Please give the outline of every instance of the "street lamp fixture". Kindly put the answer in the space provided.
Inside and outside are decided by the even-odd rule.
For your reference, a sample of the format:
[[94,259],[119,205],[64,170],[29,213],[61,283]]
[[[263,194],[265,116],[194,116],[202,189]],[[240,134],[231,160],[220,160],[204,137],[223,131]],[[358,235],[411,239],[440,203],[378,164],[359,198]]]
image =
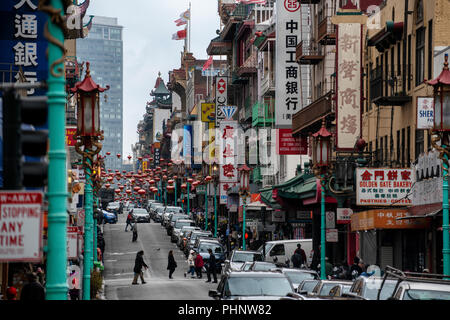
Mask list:
[[326,279],[325,260],[326,245],[325,214],[325,202],[326,186],[328,178],[327,171],[331,161],[331,133],[326,128],[325,118],[322,123],[322,126],[319,131],[312,135],[313,137],[313,158],[314,172],[321,182],[321,252],[321,266],[320,273],[321,279]]
[[[442,251],[443,255],[443,274],[448,277],[450,277],[450,244],[449,233],[450,229],[449,212],[449,187],[448,183],[449,167],[449,160],[448,156],[450,152],[449,138],[448,133],[450,130],[450,72],[448,64],[448,54],[445,54],[445,60],[443,69],[440,75],[436,79],[426,82],[434,88],[434,126],[430,133],[433,135],[431,141],[434,148],[440,152],[440,158],[443,162],[443,202],[442,206],[443,210],[443,247]],[[441,145],[436,144],[441,139]]]

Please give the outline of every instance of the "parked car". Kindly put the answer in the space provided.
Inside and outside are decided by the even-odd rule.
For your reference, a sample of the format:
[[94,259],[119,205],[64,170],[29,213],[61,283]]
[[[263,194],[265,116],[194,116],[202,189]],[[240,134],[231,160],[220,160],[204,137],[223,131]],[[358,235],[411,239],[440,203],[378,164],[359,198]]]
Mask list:
[[362,300],[362,299],[357,296],[348,295],[350,296],[345,295],[350,291],[351,286],[347,284],[338,283],[340,284],[336,284],[335,286],[331,288],[328,294],[328,296],[333,297],[345,297],[352,298]]
[[219,241],[215,239],[199,239],[197,246],[193,248],[197,253],[201,255],[205,263],[206,263],[210,256],[208,249],[211,249],[215,257],[216,261],[216,272],[221,273],[222,268],[222,264],[225,259],[225,249]]
[[304,280],[319,279],[319,277],[318,273],[312,270],[301,269],[287,268],[281,268],[280,271],[286,275],[290,280],[293,284],[296,292],[298,287]]
[[172,229],[171,238],[171,242],[175,242],[175,244],[178,240],[179,234],[181,230],[182,227],[188,227],[186,226],[195,227],[195,223],[193,220],[187,219],[177,219],[174,224]]
[[254,263],[250,261],[248,261],[246,262],[241,266],[240,271],[248,271],[252,265]]
[[108,204],[106,210],[107,211],[117,214],[118,214],[118,213],[120,206],[120,202],[111,202],[109,203]]
[[187,242],[187,240],[191,233],[195,230],[200,231],[200,228],[195,226],[185,226],[181,228],[177,242],[177,246],[183,251],[185,246]]
[[[345,296],[360,297],[361,299],[368,300],[377,300],[378,293],[381,286],[383,280],[382,278],[373,276],[367,277],[359,276],[353,283],[349,291],[343,295]],[[393,279],[386,279],[380,294],[380,300],[386,300],[391,297],[394,291],[397,281]]]
[[223,276],[220,281],[216,290],[209,290],[209,296],[217,300],[277,300],[285,296],[290,292],[293,292],[293,286],[285,275],[279,272],[238,272],[232,271]]
[[310,280],[303,280],[298,287],[296,291],[301,295],[310,296],[310,295],[320,280],[318,279],[312,279]]
[[445,276],[440,274],[431,274],[411,272],[402,271],[389,266],[387,266],[385,270],[385,274],[383,278],[384,282],[381,286],[381,292],[386,284],[387,277],[395,278],[396,286],[389,300],[450,300],[450,280],[445,279]]
[[140,208],[133,208],[130,212],[133,217],[134,220],[139,223],[140,222],[145,222],[149,223],[150,221],[150,216],[146,209]]
[[[180,219],[190,220],[189,216],[185,214],[181,214],[169,213],[169,217],[166,228],[167,232],[167,235],[171,236],[175,225],[176,221]],[[195,226],[195,223],[194,224]]]
[[197,238],[200,237],[207,237],[212,238],[212,233],[209,231],[193,231],[187,241],[187,243],[184,249],[185,256],[188,257],[190,250],[193,249]]
[[249,271],[267,271],[276,270],[277,268],[277,267],[274,263],[259,261],[254,261],[249,268]]
[[312,239],[300,239],[296,240],[286,240],[268,241],[259,248],[258,250],[262,255],[265,250],[264,261],[270,262],[274,262],[285,263],[289,264],[291,258],[297,248],[297,244],[301,244],[301,247],[305,252],[307,259],[307,266],[309,267],[312,261],[312,253],[311,255],[312,247]]
[[113,224],[117,223],[117,215],[111,212],[105,211],[107,210],[102,210],[103,214],[103,223],[108,223]]
[[[152,219],[156,222],[157,215],[156,214],[156,210],[159,206],[160,207],[164,208],[162,204],[158,202],[152,202],[154,203],[150,203],[149,208],[149,210],[148,210],[150,214]],[[161,222],[159,221],[157,221],[157,222]]]
[[349,291],[352,284],[352,281],[348,280],[319,280],[319,281],[309,295],[316,296],[329,296],[330,290],[337,285],[340,284],[344,285],[344,287],[342,290],[347,292]]
[[263,261],[263,255],[258,251],[244,251],[235,249],[231,253],[229,259],[225,260],[222,269],[222,274],[228,273],[232,271],[239,271],[244,263],[250,261],[250,262],[257,261]]
[[177,206],[168,206],[165,208],[165,212],[176,213],[180,214],[184,214],[184,212],[182,208]]

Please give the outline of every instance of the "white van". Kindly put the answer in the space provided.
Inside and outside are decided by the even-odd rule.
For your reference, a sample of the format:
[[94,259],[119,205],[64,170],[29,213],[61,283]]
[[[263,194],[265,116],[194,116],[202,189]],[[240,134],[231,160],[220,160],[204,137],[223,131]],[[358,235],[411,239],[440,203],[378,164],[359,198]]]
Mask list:
[[[312,256],[311,252],[313,248],[312,245],[312,239],[299,239],[297,240],[285,240],[269,241],[265,243],[265,261],[270,262],[274,262],[274,258],[278,263],[285,263],[288,259],[291,265],[291,258],[297,248],[297,244],[301,244],[301,247],[305,252],[307,259],[307,266],[310,267],[312,260]],[[258,249],[263,255],[263,245]]]

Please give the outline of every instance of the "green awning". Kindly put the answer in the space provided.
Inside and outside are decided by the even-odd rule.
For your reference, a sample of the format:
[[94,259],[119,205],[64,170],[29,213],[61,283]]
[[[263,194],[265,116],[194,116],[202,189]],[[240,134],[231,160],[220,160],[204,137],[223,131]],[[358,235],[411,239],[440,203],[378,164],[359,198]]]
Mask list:
[[281,205],[276,202],[272,197],[272,187],[268,187],[270,188],[260,189],[261,199],[266,205],[268,205],[274,209],[281,209]]
[[285,198],[298,199],[304,199],[316,196],[317,188],[317,181],[315,176],[311,174],[307,173],[303,173],[281,184],[272,187],[278,189],[278,195]]

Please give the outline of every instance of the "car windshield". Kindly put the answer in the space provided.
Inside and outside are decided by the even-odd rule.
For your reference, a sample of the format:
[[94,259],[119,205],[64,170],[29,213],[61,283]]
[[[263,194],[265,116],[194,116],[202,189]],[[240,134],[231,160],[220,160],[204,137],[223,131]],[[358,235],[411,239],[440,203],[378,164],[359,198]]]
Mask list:
[[261,254],[259,253],[251,253],[239,252],[235,252],[235,253],[232,260],[234,262],[238,262],[257,261],[263,261],[263,258]]
[[246,271],[250,269],[251,265],[251,263],[244,263],[243,267],[242,265],[242,270]]
[[225,296],[286,296],[289,292],[293,292],[291,286],[287,278],[281,277],[243,277],[229,278],[225,286]]
[[404,296],[403,295],[403,300],[450,300],[450,291],[427,290],[426,290],[408,289],[410,290],[406,290]]
[[222,249],[221,245],[215,243],[211,243],[205,242],[200,244],[198,249],[200,253],[204,253],[208,252],[208,249],[211,249],[213,253],[223,253],[223,249]]
[[300,283],[304,280],[314,279],[315,277],[316,276],[312,273],[304,272],[286,271],[285,272],[285,273],[287,276],[291,281],[291,282],[299,284]]
[[318,280],[314,281],[307,281],[303,283],[301,290],[304,291],[308,292],[312,292],[313,288],[314,289],[318,282]]
[[253,270],[256,271],[268,271],[276,268],[276,265],[271,263],[256,263],[255,265],[254,263]]
[[173,207],[167,207],[166,210],[168,212],[175,212],[179,213],[177,212],[182,212],[182,209],[181,208]]
[[[331,289],[337,285],[336,283],[324,283],[321,288],[319,294],[321,296],[328,296]],[[344,286],[343,291],[343,293],[347,293],[349,290],[351,286],[351,284],[349,284],[347,289],[346,286]]]
[[[381,281],[378,281],[378,283],[376,283],[368,281],[368,283],[366,283],[365,288],[363,293],[363,297],[370,300],[377,300],[377,297],[379,289],[381,285]],[[391,297],[394,291],[396,285],[396,281],[390,282],[386,281],[383,286],[380,296],[380,300],[386,300],[390,297]]]
[[191,236],[190,240],[192,241],[190,242],[195,242],[196,239],[201,236],[207,237],[210,235],[206,233],[193,233]]
[[173,214],[170,220],[172,221],[170,222],[174,222],[179,219],[185,219],[189,217],[187,215],[183,215]]
[[144,209],[134,209],[133,212],[135,214],[147,214],[147,211]]
[[184,226],[193,226],[194,224],[194,222],[192,221],[178,221],[175,223],[175,227],[176,229],[180,229]]

